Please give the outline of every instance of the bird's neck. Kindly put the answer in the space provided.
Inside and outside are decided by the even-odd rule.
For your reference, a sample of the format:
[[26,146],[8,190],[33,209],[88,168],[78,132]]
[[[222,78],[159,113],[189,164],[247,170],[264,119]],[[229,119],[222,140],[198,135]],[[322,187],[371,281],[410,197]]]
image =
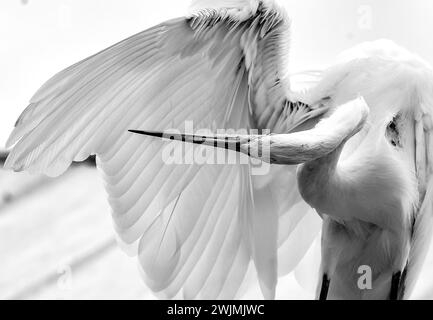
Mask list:
[[326,202],[330,200],[329,193],[335,193],[335,187],[338,186],[339,176],[340,177],[338,163],[344,145],[344,141],[334,150],[321,158],[307,162],[301,165],[298,170],[298,185],[300,193],[306,202],[319,211]]

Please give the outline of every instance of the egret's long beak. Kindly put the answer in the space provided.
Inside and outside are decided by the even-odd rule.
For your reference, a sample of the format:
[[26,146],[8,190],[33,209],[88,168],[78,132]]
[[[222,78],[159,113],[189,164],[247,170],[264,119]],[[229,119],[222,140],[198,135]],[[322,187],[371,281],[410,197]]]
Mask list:
[[222,148],[243,153],[270,163],[281,164],[298,164],[314,160],[324,156],[336,149],[340,144],[346,141],[360,130],[367,120],[369,109],[364,99],[360,97],[336,108],[330,116],[322,119],[313,129],[293,133],[283,134],[253,135],[201,135],[135,130],[129,130],[130,132],[150,136]]

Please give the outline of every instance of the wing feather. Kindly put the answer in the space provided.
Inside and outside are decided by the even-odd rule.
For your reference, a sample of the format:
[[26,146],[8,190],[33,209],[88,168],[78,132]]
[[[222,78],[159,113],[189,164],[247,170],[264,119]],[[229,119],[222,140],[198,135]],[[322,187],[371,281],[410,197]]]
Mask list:
[[[214,153],[209,148],[164,142],[131,134],[128,129],[162,130],[173,129],[184,131],[185,121],[192,121],[195,128],[270,129],[275,132],[284,132],[293,129],[318,113],[307,105],[290,100],[289,82],[285,79],[289,21],[284,12],[270,1],[206,1],[195,3],[200,8],[188,17],[171,20],[137,34],[71,66],[55,75],[38,90],[18,120],[7,144],[12,149],[4,165],[15,170],[27,170],[56,176],[64,172],[73,161],[80,161],[95,153],[108,192],[115,228],[124,247],[135,248],[145,281],[155,291],[172,298],[180,293],[187,298],[229,298],[236,297],[252,258],[255,264],[263,291],[268,299],[274,295],[277,273],[278,221],[284,212],[289,212],[293,201],[299,198],[293,176],[280,177],[273,171],[260,182],[251,178],[249,165],[205,165]],[[203,153],[203,164],[191,163],[177,164],[171,154],[180,154],[190,158]],[[279,192],[269,186],[276,178],[279,182]],[[267,196],[273,199],[272,210],[267,210]],[[291,232],[284,232],[283,241]]]
[[419,105],[415,113],[414,121],[415,123],[415,155],[416,171],[418,179],[418,187],[420,195],[420,204],[415,213],[413,219],[411,246],[407,264],[404,272],[403,285],[401,296],[407,298],[411,296],[422,269],[431,244],[433,228],[433,181],[432,177],[433,163],[433,128],[432,124],[433,114],[433,76],[430,76],[430,80],[426,82],[430,89],[425,91],[420,97],[420,102],[425,105]]

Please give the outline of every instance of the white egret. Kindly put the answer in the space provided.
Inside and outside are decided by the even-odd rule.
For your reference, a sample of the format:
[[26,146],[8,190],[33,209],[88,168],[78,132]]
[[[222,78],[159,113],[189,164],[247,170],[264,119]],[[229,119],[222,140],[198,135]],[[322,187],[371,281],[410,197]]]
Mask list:
[[[207,298],[233,298],[243,293],[240,288],[250,267],[256,271],[265,298],[274,298],[278,276],[294,269],[316,235],[319,226],[312,217],[315,209],[322,219],[322,258],[317,296],[321,298],[360,298],[393,299],[407,297],[412,289],[430,240],[432,221],[432,188],[431,180],[433,149],[431,109],[433,105],[433,79],[431,70],[422,60],[389,42],[381,41],[363,45],[348,52],[342,62],[326,71],[316,85],[302,94],[292,91],[286,75],[289,32],[289,20],[284,11],[271,1],[259,0],[201,1],[195,2],[195,11],[188,17],[171,20],[135,35],[58,73],[40,88],[17,122],[7,144],[11,150],[4,167],[58,176],[74,161],[81,161],[94,153],[105,180],[115,227],[121,242],[137,255],[147,286],[164,297]],[[164,129],[181,127],[188,119],[198,127],[271,129],[270,135],[218,135],[201,138],[192,134],[170,134],[173,139],[220,146],[271,162],[270,173],[262,176],[250,175],[250,165],[203,165],[192,163],[169,165],[163,162],[160,151],[167,143],[152,136],[164,137]],[[359,286],[359,266],[366,266],[371,269],[372,287],[365,290]],[[190,150],[194,145],[176,143]],[[267,152],[261,153],[262,146],[268,146]],[[292,164],[300,164],[297,172]]]

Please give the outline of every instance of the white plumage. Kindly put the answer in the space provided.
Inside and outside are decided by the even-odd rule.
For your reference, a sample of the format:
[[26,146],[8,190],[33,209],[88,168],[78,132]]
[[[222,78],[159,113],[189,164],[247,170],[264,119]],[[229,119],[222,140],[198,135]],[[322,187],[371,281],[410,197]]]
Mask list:
[[[391,276],[398,271],[405,273],[400,288],[400,298],[409,296],[430,240],[432,206],[429,197],[430,174],[432,165],[431,132],[431,113],[433,93],[433,78],[431,69],[424,61],[386,39],[362,44],[342,54],[340,63],[326,71],[318,85],[305,94],[306,103],[314,103],[326,97],[331,108],[360,95],[364,98],[370,110],[368,121],[361,131],[338,150],[319,160],[328,162],[318,167],[327,176],[309,175],[305,170],[301,170],[300,186],[305,199],[321,213],[325,213],[322,244],[322,269],[332,274],[330,292],[331,296],[349,298],[388,298]],[[372,290],[360,291],[356,286],[357,268],[361,265],[371,265],[375,279]],[[329,173],[332,161],[336,158],[335,172]],[[318,183],[326,183],[320,191],[316,187]]]
[[[398,288],[401,297],[411,290],[430,239],[431,229],[431,116],[433,80],[431,70],[423,61],[391,43],[382,41],[363,45],[346,53],[339,64],[325,72],[314,87],[303,93],[292,92],[287,76],[287,56],[290,24],[285,12],[271,1],[194,1],[192,16],[168,21],[131,37],[62,71],[49,80],[32,98],[30,104],[20,117],[8,141],[11,151],[5,166],[17,170],[27,170],[55,176],[64,172],[70,164],[96,153],[98,166],[104,178],[116,231],[122,246],[138,257],[147,286],[164,297],[207,298],[239,298],[248,270],[255,270],[265,298],[274,298],[278,276],[292,271],[319,232],[319,217],[302,199],[297,187],[297,180],[304,200],[317,210],[323,220],[321,273],[329,277],[328,298],[389,298],[392,276],[398,272],[405,273]],[[300,167],[271,165],[270,172],[263,176],[253,176],[248,165],[165,164],[161,156],[164,141],[131,133],[129,129],[159,132],[169,128],[182,129],[186,120],[193,121],[196,128],[270,129],[273,135],[230,137],[232,145],[245,152],[266,140],[271,144],[269,162],[283,164],[307,163]],[[367,292],[356,289],[355,268],[359,263],[371,265],[374,270],[373,289]],[[192,145],[177,143],[188,152],[198,149]]]

